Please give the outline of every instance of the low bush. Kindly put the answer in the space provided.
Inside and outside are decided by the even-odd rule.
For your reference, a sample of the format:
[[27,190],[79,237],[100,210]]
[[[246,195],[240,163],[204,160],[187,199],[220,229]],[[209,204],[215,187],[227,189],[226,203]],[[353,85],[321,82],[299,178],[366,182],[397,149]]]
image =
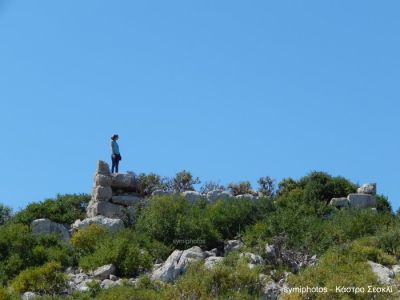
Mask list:
[[234,196],[246,194],[253,194],[253,191],[251,185],[249,181],[241,181],[243,182],[235,183],[230,183],[228,186],[229,190],[231,191]]
[[60,264],[55,262],[49,262],[42,266],[33,268],[29,268],[23,271],[13,280],[11,285],[14,291],[19,294],[23,293],[27,291],[35,292],[41,294],[55,294],[59,293],[64,290],[67,286],[67,279],[66,275],[62,272],[62,268]]

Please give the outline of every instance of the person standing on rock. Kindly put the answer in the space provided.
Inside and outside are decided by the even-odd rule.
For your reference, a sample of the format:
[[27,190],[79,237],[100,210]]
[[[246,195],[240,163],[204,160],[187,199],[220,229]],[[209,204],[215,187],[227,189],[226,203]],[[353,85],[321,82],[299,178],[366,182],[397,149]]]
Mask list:
[[112,161],[112,165],[111,172],[114,173],[118,173],[119,162],[121,159],[121,157],[118,144],[117,141],[119,138],[118,134],[114,134],[111,138],[111,147],[112,155],[111,157]]

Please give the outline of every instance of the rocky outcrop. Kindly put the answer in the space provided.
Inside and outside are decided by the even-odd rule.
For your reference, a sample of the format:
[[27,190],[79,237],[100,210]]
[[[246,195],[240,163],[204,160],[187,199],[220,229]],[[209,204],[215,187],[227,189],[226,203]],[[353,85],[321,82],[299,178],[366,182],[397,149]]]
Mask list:
[[214,202],[219,199],[227,199],[233,197],[233,196],[230,192],[226,191],[218,190],[212,190],[214,191],[209,191],[206,195],[208,202]]
[[196,191],[185,191],[181,193],[182,196],[187,199],[189,203],[193,203],[203,198],[203,195]]
[[234,250],[236,250],[240,249],[243,245],[243,243],[239,240],[229,240],[225,243],[224,248],[224,253],[226,254]]
[[92,197],[88,205],[86,210],[88,218],[93,218],[100,215],[109,218],[117,218],[122,219],[127,218],[131,220],[134,218],[135,212],[135,206],[145,200],[133,192],[137,191],[137,182],[134,174],[132,173],[117,174],[115,173],[111,174],[108,164],[103,161],[98,161],[96,171],[94,178],[94,184],[92,192]]
[[113,264],[109,264],[98,268],[92,274],[95,279],[104,280],[109,278],[111,276],[109,275],[114,275],[115,270],[115,266]]
[[350,194],[346,197],[336,198],[332,198],[329,204],[339,209],[344,207],[361,208],[376,208],[377,205],[375,196],[376,194],[376,183],[367,183],[358,188],[357,193]]
[[64,225],[60,224],[59,224],[48,219],[42,218],[44,219],[37,219],[33,221],[32,221],[31,225],[32,233],[39,235],[42,234],[55,234],[59,235],[62,240],[67,241],[70,239],[70,234],[68,230]]
[[223,257],[211,256],[209,257],[207,257],[204,262],[204,267],[209,270],[211,270],[218,264],[222,262],[224,258]]
[[164,263],[154,269],[151,275],[151,279],[156,280],[160,280],[166,282],[170,282],[174,281],[177,277],[185,272],[191,262],[200,260],[204,259],[205,255],[199,246],[195,246],[191,248],[183,251],[181,250],[176,250],[172,252],[172,253]]
[[393,279],[395,278],[395,272],[391,269],[380,264],[370,261],[368,261],[368,263],[371,268],[373,272],[377,277],[379,282],[382,284],[388,285],[393,283]]
[[71,227],[73,231],[81,229],[87,227],[92,224],[95,224],[106,227],[110,232],[114,232],[125,227],[124,226],[122,219],[117,219],[109,218],[99,215],[92,218],[87,218],[81,221],[82,220],[77,220],[73,223]]

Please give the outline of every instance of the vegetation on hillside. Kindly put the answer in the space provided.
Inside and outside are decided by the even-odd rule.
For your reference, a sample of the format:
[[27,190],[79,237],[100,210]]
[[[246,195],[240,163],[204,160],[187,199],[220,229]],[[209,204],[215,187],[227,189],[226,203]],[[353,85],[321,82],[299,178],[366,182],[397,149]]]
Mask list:
[[[288,284],[295,286],[322,286],[349,285],[362,286],[379,283],[367,264],[369,260],[385,265],[399,264],[400,250],[400,217],[393,213],[387,198],[379,194],[377,211],[347,208],[339,210],[327,204],[334,197],[342,197],[357,190],[357,186],[342,177],[334,177],[322,172],[313,172],[297,180],[286,178],[276,185],[270,177],[260,177],[258,193],[263,196],[257,200],[231,198],[218,200],[212,203],[200,200],[192,204],[176,194],[150,198],[148,205],[138,210],[135,220],[130,227],[113,234],[95,224],[74,233],[69,243],[62,242],[55,236],[34,236],[28,226],[33,219],[48,218],[58,223],[69,224],[84,216],[89,195],[60,195],[55,198],[29,205],[23,210],[14,214],[5,205],[0,205],[0,299],[15,299],[18,293],[28,290],[40,292],[45,298],[58,299],[55,295],[64,287],[65,279],[59,271],[71,266],[90,270],[105,264],[114,263],[118,277],[141,277],[136,287],[126,284],[121,287],[74,294],[69,299],[185,299],[256,299],[261,293],[263,281],[259,274],[274,274],[278,278],[290,268],[284,264],[277,266],[263,265],[253,269],[248,269],[246,258],[240,257],[236,251],[230,253],[218,267],[207,271],[201,263],[193,264],[185,274],[178,279],[174,285],[155,282],[143,275],[157,260],[166,258],[175,249],[184,249],[197,245],[206,250],[220,246],[222,240],[241,239],[245,245],[242,250],[265,256],[265,244],[273,242],[279,236],[283,247],[311,256],[315,254],[320,258],[318,264],[303,269],[288,278]],[[184,190],[194,188],[200,181],[185,171],[168,183],[156,174],[140,175],[142,194],[147,195],[157,188]],[[336,299],[334,294],[297,294],[286,295],[288,299]],[[228,188],[235,194],[255,192],[248,182],[231,183]],[[393,294],[372,294],[370,299],[395,299]],[[206,192],[214,187],[225,189],[221,184],[207,183],[201,188]],[[366,299],[355,293],[348,293],[345,299]]]

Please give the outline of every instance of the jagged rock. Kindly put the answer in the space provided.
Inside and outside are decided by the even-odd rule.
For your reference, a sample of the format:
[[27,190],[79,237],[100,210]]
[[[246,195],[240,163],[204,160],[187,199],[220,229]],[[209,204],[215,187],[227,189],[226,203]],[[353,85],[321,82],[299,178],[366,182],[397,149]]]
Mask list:
[[395,275],[400,274],[400,265],[394,265],[393,264],[392,269]]
[[109,201],[112,197],[112,190],[110,186],[96,186],[93,188],[92,195],[92,200],[99,201]]
[[334,206],[338,208],[347,207],[349,204],[349,200],[347,198],[343,197],[339,198],[332,198],[330,202],[330,205]]
[[111,274],[109,278],[110,280],[114,281],[118,281],[119,279],[119,277],[112,274]]
[[376,183],[368,183],[363,185],[357,189],[357,193],[364,194],[376,195]]
[[111,186],[112,180],[111,176],[109,175],[100,174],[96,174],[94,180],[94,186],[102,186],[107,187]]
[[262,257],[258,255],[249,252],[245,252],[240,254],[240,257],[245,257],[249,260],[249,264],[256,265],[265,263]]
[[120,285],[115,281],[113,281],[109,279],[106,279],[101,282],[100,287],[103,289],[107,289],[118,286]]
[[271,280],[269,280],[263,284],[261,299],[262,300],[277,300],[279,296],[281,293],[281,287],[275,281]]
[[70,239],[70,234],[68,230],[64,225],[60,224],[59,224],[48,219],[37,219],[33,221],[32,221],[31,225],[32,233],[37,234],[58,234],[61,238],[62,240],[67,241]]
[[207,194],[207,198],[208,202],[214,202],[219,199],[227,199],[233,197],[233,196],[230,192],[226,191],[216,190],[212,190],[214,191],[209,191]]
[[37,296],[35,293],[31,292],[26,292],[21,296],[21,300],[32,300],[38,297]]
[[110,170],[109,165],[105,162],[101,160],[100,159],[97,163],[97,167],[96,172],[98,174],[110,175]]
[[88,275],[84,273],[80,273],[76,274],[69,274],[69,279],[73,284],[78,285],[87,280],[90,278],[89,275]]
[[95,224],[103,226],[107,228],[110,232],[114,232],[124,228],[124,224],[122,220],[117,218],[109,218],[99,215],[91,218],[87,218],[81,221],[82,220],[77,220],[73,223],[71,227],[73,231],[81,229],[87,227],[92,224]]
[[376,208],[376,201],[375,196],[367,194],[349,194],[348,197],[350,207],[357,208]]
[[225,243],[224,248],[224,253],[226,254],[233,250],[237,250],[241,248],[243,245],[243,243],[241,241],[237,240],[229,240]]
[[190,262],[200,260],[204,258],[204,254],[200,247],[196,246],[191,248],[183,251],[179,250],[175,250],[161,266],[157,268],[155,268],[150,277],[154,280],[160,280],[166,282],[170,282],[176,279],[180,275],[185,272]]
[[112,202],[116,204],[118,204],[126,206],[131,206],[144,200],[142,199],[144,198],[137,196],[112,196],[111,201]]
[[265,256],[268,263],[273,265],[276,264],[276,263],[278,259],[278,254],[275,246],[273,245],[266,244],[265,249]]
[[206,258],[204,263],[204,267],[209,270],[213,269],[216,265],[217,264],[223,261],[223,257],[211,256]]
[[101,215],[110,218],[124,218],[127,216],[133,217],[135,212],[134,208],[133,207],[129,207],[125,208],[124,206],[118,205],[108,202],[104,202],[90,201],[88,205],[86,210],[88,218],[92,218],[96,216]]
[[380,264],[371,261],[367,261],[370,266],[372,270],[376,275],[377,276],[380,283],[388,285],[392,283],[392,279],[394,279],[395,275],[394,271]]
[[255,200],[258,198],[252,194],[241,194],[243,195],[238,195],[234,197],[238,199],[244,199]]
[[121,173],[115,173],[111,174],[112,181],[111,185],[113,189],[117,189],[130,190],[134,191],[136,188],[136,180],[134,174],[130,173],[123,174]]
[[91,290],[92,289],[87,286],[90,282],[91,283],[95,282],[100,284],[102,280],[94,279],[88,278],[90,279],[85,280],[76,286],[75,286],[74,290],[75,289],[81,292],[86,292]]
[[199,192],[193,191],[185,191],[180,194],[187,199],[189,203],[192,203],[197,201],[202,198],[202,196]]
[[115,267],[113,264],[109,264],[100,267],[95,270],[92,275],[93,275],[93,277],[100,280],[104,280],[109,278],[115,271]]
[[217,256],[218,250],[217,248],[213,248],[212,250],[206,251],[204,253],[206,258],[207,257]]

